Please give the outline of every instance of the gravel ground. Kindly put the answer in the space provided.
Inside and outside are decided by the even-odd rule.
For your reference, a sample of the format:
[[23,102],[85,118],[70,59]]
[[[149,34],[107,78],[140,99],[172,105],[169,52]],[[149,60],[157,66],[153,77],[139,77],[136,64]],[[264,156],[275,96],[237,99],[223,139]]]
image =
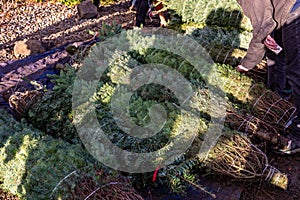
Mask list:
[[109,6],[103,6],[98,9],[98,16],[93,19],[79,19],[76,6],[70,7],[60,4],[47,3],[15,4],[5,13],[0,14],[0,62],[5,62],[9,60],[17,59],[13,54],[13,47],[16,41],[27,39],[40,39],[47,50],[57,47],[70,42],[82,41],[91,38],[93,35],[88,34],[86,30],[91,30],[96,31],[100,29],[103,22],[109,24],[113,21],[117,21],[117,24],[122,24],[123,27],[132,28],[135,13],[127,11],[130,5],[130,1],[126,0],[117,4]]

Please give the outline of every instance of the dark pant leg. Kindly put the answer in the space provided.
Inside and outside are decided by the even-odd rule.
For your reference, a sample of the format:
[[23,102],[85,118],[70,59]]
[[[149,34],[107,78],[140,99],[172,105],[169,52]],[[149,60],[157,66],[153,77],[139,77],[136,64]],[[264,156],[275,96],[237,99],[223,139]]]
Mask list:
[[[293,94],[298,118],[294,121],[298,124],[300,121],[300,9],[299,9],[289,14],[286,23],[283,27],[283,42],[286,58],[286,77],[293,90]],[[292,135],[300,139],[300,130],[296,126]]]
[[137,1],[137,5],[136,22],[136,26],[139,27],[142,25],[145,25],[145,20],[147,13],[149,9],[149,7],[148,0],[139,0]]
[[285,64],[285,58],[284,53],[281,53],[277,55],[271,51],[269,50],[268,50],[266,55],[267,55],[268,74],[268,78],[267,83],[268,88],[277,93],[282,97],[284,97],[284,90],[286,86]]
[[[285,69],[286,62],[285,61],[285,56],[284,51],[282,51],[277,55],[273,52],[271,50],[267,50],[266,56],[267,56],[268,73],[268,77],[267,84],[268,88],[277,93],[283,98],[289,97],[291,88],[286,80]],[[274,31],[271,35],[275,40],[279,46],[283,47],[282,38],[282,29],[281,29]]]
[[93,0],[94,5],[97,7],[101,6],[100,5],[100,0]]

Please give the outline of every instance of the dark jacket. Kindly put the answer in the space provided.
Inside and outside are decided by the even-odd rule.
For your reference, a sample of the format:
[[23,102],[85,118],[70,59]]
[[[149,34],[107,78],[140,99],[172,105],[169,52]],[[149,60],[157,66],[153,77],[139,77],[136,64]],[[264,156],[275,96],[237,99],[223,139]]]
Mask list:
[[260,63],[263,58],[266,51],[266,47],[263,43],[265,39],[274,29],[278,29],[282,27],[286,21],[287,17],[296,1],[297,0],[236,0],[241,6],[245,15],[250,18],[251,23],[253,28],[253,37],[249,45],[247,52],[247,54],[240,64],[249,69],[253,68],[259,63]]

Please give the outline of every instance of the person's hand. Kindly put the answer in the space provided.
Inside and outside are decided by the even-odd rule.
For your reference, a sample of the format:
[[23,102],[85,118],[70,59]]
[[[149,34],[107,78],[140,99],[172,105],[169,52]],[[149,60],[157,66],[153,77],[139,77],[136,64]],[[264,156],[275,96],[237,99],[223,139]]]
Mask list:
[[160,26],[163,27],[167,27],[168,25],[168,24],[165,17],[163,12],[159,12],[158,14],[160,19]]
[[277,54],[282,50],[282,49],[270,35],[268,35],[264,41],[265,46],[270,50]]
[[248,71],[250,70],[241,65],[238,65],[236,68],[237,71],[243,73]]
[[160,26],[163,27],[167,27],[168,26],[167,22],[162,20],[160,23]]

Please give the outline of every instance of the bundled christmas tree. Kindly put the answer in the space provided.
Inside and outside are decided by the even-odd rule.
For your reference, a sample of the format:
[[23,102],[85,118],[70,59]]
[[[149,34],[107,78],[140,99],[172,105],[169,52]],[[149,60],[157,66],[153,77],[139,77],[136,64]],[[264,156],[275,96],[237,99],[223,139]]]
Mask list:
[[239,179],[243,180],[252,181],[259,181],[262,177],[266,181],[283,189],[287,189],[289,181],[287,175],[281,172],[277,169],[270,165],[267,156],[246,137],[238,134],[231,135],[226,135],[221,137],[215,147],[214,146],[208,154],[205,162],[207,167],[213,171],[220,174]]
[[1,141],[0,150],[1,154],[0,161],[0,172],[1,188],[15,194],[23,199],[45,199],[50,198],[51,192],[59,182],[63,178],[74,171],[84,168],[93,167],[95,160],[82,148],[81,144],[73,145],[58,139],[55,139],[50,136],[45,135],[39,131],[29,126],[24,122],[21,123],[14,120],[12,116],[6,113],[2,113],[0,120],[0,135]]

